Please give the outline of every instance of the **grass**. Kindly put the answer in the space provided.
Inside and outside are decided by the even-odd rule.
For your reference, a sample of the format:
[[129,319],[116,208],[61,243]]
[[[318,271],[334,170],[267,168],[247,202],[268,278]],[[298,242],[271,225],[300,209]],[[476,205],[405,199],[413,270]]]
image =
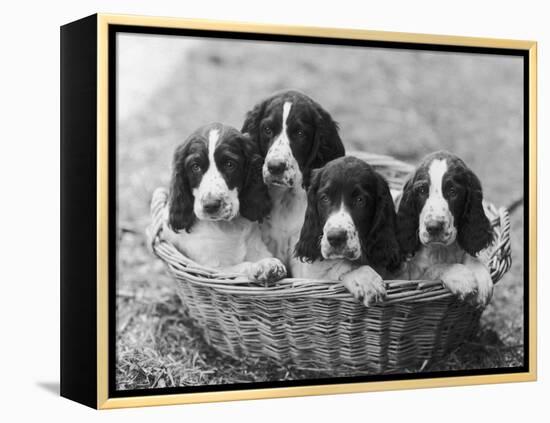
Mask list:
[[[265,360],[242,363],[216,354],[203,340],[199,332],[191,323],[175,293],[175,288],[162,263],[148,252],[142,232],[149,223],[149,202],[154,188],[168,185],[171,156],[175,147],[196,127],[212,121],[221,121],[240,128],[245,112],[260,99],[274,91],[290,87],[300,89],[315,98],[340,122],[342,138],[348,150],[364,150],[391,155],[415,164],[424,155],[436,149],[447,149],[460,155],[475,171],[483,182],[485,198],[498,205],[506,205],[523,196],[523,133],[522,62],[514,58],[373,49],[337,48],[310,45],[307,50],[295,45],[217,41],[199,42],[178,65],[164,86],[154,93],[146,107],[118,125],[118,205],[119,230],[117,296],[117,386],[121,389],[130,389],[275,380],[304,379],[328,376],[317,371],[303,371]],[[513,266],[497,286],[493,300],[483,315],[481,330],[477,337],[441,361],[427,364],[424,369],[434,371],[514,366],[523,365],[523,208],[519,207],[512,217]]]

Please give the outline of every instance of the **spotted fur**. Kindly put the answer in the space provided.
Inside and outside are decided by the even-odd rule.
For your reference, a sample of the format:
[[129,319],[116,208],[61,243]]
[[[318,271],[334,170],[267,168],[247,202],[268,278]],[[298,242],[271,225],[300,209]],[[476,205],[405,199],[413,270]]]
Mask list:
[[482,305],[489,301],[492,291],[492,283],[488,269],[477,257],[478,253],[490,245],[493,237],[490,223],[485,214],[482,203],[483,197],[480,181],[461,159],[450,153],[441,151],[429,155],[425,158],[405,185],[398,209],[397,227],[399,245],[403,256],[408,258],[403,277],[414,279],[441,279],[450,290],[462,298],[472,298]]
[[256,142],[265,160],[262,169],[263,180],[267,184],[273,205],[268,216],[262,224],[262,232],[264,240],[274,255],[290,265],[292,258],[292,252],[302,226],[307,200],[304,186],[308,184],[312,169],[321,167],[330,160],[344,155],[345,151],[338,133],[338,125],[327,112],[316,102],[304,94],[297,91],[290,90],[275,94],[257,104],[246,116],[241,132],[249,134],[252,140]]
[[167,222],[161,235],[187,256],[199,264],[241,274],[252,280],[264,282],[271,282],[286,276],[286,268],[280,260],[273,258],[262,239],[258,221],[264,218],[270,210],[270,199],[261,175],[262,158],[255,143],[235,129],[217,122],[197,129],[175,152],[167,213]]
[[296,257],[300,260],[300,264],[294,266],[293,271],[296,276],[340,280],[353,296],[368,305],[383,298],[385,291],[382,277],[399,265],[399,252],[395,232],[395,212],[391,195],[386,181],[365,162],[354,157],[347,156],[333,160],[320,169],[312,172],[311,183],[308,189],[308,202],[305,220],[295,250]]

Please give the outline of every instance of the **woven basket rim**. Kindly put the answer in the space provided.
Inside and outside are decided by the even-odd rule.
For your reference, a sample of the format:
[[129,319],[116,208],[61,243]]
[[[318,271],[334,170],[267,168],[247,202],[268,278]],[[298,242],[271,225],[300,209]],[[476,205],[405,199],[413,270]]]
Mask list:
[[[210,288],[224,294],[253,297],[261,296],[266,299],[283,298],[327,298],[344,301],[356,301],[339,281],[313,279],[285,278],[270,286],[266,286],[247,280],[243,275],[226,273],[198,264],[184,255],[171,244],[159,238],[165,218],[164,210],[168,197],[167,190],[158,187],[153,196],[151,207],[152,223],[148,230],[152,250],[170,269],[175,277],[190,283]],[[484,208],[493,228],[494,238],[493,243],[480,255],[485,257],[494,285],[498,282],[511,266],[510,218],[507,209],[503,207],[498,208],[490,203],[484,201]],[[383,301],[377,303],[377,305],[388,305],[408,301],[420,302],[433,301],[453,297],[452,293],[438,280],[392,280],[384,280],[387,294]],[[389,170],[390,175],[384,175],[392,189],[399,189],[414,167],[390,156],[359,152],[352,154],[365,160],[382,173]]]

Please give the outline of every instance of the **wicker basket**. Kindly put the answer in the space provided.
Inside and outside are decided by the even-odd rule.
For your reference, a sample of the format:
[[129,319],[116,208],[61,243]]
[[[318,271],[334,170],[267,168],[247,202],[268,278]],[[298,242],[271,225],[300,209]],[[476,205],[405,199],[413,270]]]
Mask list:
[[[181,254],[175,247],[159,239],[158,234],[162,227],[163,211],[167,198],[163,191],[157,191],[151,206],[153,221],[151,228],[153,234],[152,247],[155,254],[163,260],[176,280],[179,294],[191,317],[202,330],[206,341],[217,350],[234,358],[265,357],[300,368],[334,371],[366,370],[374,372],[392,371],[416,366],[425,361],[439,358],[460,344],[477,330],[482,310],[457,299],[438,281],[386,280],[387,295],[384,302],[368,308],[355,301],[339,282],[288,278],[271,287],[260,286],[197,264]],[[493,282],[497,282],[511,266],[510,223],[506,208],[496,209],[493,205],[485,204],[486,213],[492,223],[495,237],[493,244],[481,255],[489,266]],[[392,189],[399,191],[413,167],[390,157],[361,153],[354,153],[372,165],[385,176]]]

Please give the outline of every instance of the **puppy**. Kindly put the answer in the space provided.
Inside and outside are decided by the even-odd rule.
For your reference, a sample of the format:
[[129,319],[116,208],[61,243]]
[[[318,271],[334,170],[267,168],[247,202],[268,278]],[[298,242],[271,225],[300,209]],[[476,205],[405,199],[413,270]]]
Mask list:
[[175,150],[168,206],[168,226],[164,228],[161,235],[170,241],[185,255],[200,264],[230,272],[241,273],[254,281],[273,282],[286,276],[285,266],[271,254],[262,240],[258,221],[265,217],[270,209],[270,200],[261,175],[262,159],[254,142],[234,128],[218,123],[212,123],[197,130]]
[[302,227],[307,201],[304,185],[307,185],[312,169],[321,167],[331,160],[345,154],[344,147],[338,134],[338,127],[329,114],[318,104],[303,93],[291,90],[278,93],[259,103],[247,115],[241,132],[249,134],[253,141],[259,146],[261,153],[265,159],[262,171],[264,181],[267,185],[272,202],[272,208],[261,226],[263,238],[271,252],[288,266],[292,267],[293,250]]
[[488,268],[477,257],[478,253],[490,245],[493,237],[490,223],[485,214],[482,204],[483,195],[480,181],[461,159],[450,153],[442,151],[427,155],[405,186],[398,208],[398,239],[402,252],[410,258],[404,271],[409,279],[441,279],[448,289],[462,299],[475,295],[475,300],[480,304],[486,304],[490,301],[493,285]]
[[399,248],[395,233],[395,225],[396,217],[393,202],[387,182],[365,162],[357,158],[348,156],[333,160],[320,169],[312,171],[311,180],[307,193],[307,209],[303,226],[294,253],[301,261],[301,265],[294,268],[295,276],[319,279],[341,280],[350,292],[367,305],[382,298],[386,293],[382,278],[399,265]]

